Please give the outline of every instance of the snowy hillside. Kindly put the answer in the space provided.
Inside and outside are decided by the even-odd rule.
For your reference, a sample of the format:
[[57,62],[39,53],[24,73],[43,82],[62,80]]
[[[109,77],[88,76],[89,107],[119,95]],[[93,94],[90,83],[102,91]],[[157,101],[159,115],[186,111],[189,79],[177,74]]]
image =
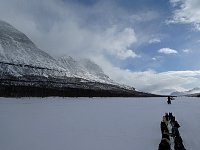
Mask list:
[[0,53],[1,61],[8,62],[10,62],[18,64],[18,63],[21,64],[34,65],[40,67],[45,67],[49,68],[60,69],[60,68],[57,64],[54,58],[53,58],[49,55],[36,47],[36,46],[26,35],[19,31],[9,24],[5,22],[1,21],[0,22]]
[[70,56],[64,56],[59,58],[58,59],[59,65],[63,68],[67,70],[69,72],[75,77],[82,78],[88,80],[96,81],[106,83],[114,83],[108,76],[104,74],[103,70],[96,64],[90,60],[88,59],[82,59],[76,60]]
[[[76,60],[70,56],[62,57],[58,59],[51,56],[45,52],[39,49],[26,35],[19,31],[9,24],[3,21],[0,21],[0,66],[0,71],[6,73],[16,76],[29,75],[34,75],[60,77],[66,76],[67,77],[75,77],[82,78],[88,80],[106,83],[115,83],[106,75],[105,75],[101,68],[93,62],[89,60]],[[32,67],[28,67],[30,68],[17,66],[15,65],[27,65]],[[16,66],[10,65],[1,64],[5,62],[13,64]]]
[[178,98],[169,105],[166,102],[166,98],[45,98],[41,99],[33,98],[18,99],[4,98],[0,98],[0,117],[1,121],[0,130],[0,149],[5,150],[65,150],[63,149],[70,150],[157,150],[161,139],[160,123],[163,115],[167,112],[172,112],[181,126],[179,130],[182,137],[184,146],[188,150],[199,150],[200,144],[200,127],[200,121],[199,114],[200,102],[198,98]]

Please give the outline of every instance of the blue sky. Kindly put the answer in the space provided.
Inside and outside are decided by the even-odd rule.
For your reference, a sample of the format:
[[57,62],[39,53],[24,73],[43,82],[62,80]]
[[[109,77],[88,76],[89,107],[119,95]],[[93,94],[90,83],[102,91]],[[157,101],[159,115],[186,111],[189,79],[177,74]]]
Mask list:
[[136,88],[144,91],[162,94],[167,94],[176,90],[182,91],[200,86],[200,62],[199,58],[200,53],[199,49],[200,43],[200,4],[199,0],[129,0],[36,0],[32,1],[24,0],[7,0],[9,1],[0,0],[0,18],[10,23],[24,33],[33,40],[39,48],[55,56],[69,55],[75,57],[86,57],[91,59],[101,66],[106,73],[114,80],[123,84],[127,84]]

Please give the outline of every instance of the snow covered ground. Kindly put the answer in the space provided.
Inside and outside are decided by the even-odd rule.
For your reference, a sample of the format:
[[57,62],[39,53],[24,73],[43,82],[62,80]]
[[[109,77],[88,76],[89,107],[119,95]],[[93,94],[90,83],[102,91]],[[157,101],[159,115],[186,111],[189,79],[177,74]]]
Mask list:
[[200,144],[200,99],[196,98],[178,98],[174,101],[172,101],[172,105],[167,105],[166,98],[45,98],[41,99],[37,98],[26,98],[20,99],[4,98],[0,98],[0,150],[155,150],[157,149],[161,139],[160,124],[161,119],[165,112],[173,112],[181,126],[180,131],[185,146],[187,150],[199,150]]

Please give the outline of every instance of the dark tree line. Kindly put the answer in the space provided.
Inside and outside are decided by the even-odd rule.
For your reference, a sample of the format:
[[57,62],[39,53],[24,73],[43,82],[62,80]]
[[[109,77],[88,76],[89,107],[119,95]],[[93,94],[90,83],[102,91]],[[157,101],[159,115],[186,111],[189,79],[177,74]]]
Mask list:
[[142,95],[138,94],[121,91],[103,90],[84,89],[76,88],[69,88],[63,87],[65,88],[41,87],[29,86],[17,85],[1,85],[0,88],[0,96],[3,97],[46,97],[51,96],[70,97],[123,97],[142,96]]

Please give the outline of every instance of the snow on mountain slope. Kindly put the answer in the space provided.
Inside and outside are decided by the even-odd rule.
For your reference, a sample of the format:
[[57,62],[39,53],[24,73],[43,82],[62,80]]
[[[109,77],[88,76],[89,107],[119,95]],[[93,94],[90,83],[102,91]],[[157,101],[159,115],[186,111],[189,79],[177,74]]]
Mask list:
[[[36,46],[26,35],[19,31],[9,24],[3,21],[0,21],[0,54],[1,62],[16,64],[28,65],[40,67],[57,70],[61,70],[64,71],[63,68],[62,68],[58,65],[56,60],[48,54],[37,48]],[[19,76],[28,74],[29,75],[51,75],[56,76],[60,75],[60,72],[52,71],[37,70],[29,69],[21,67],[12,66],[8,66],[6,69],[2,70],[2,66],[0,71],[6,71],[10,74]]]
[[[8,74],[16,76],[31,75],[50,76],[57,77],[61,77],[65,76],[70,77],[76,77],[85,79],[91,81],[101,82],[106,83],[115,84],[102,70],[98,65],[91,61],[87,59],[83,59],[77,60],[69,56],[58,58],[54,58],[45,52],[39,49],[26,35],[19,31],[9,24],[5,22],[0,20],[0,72],[2,76],[2,72]],[[11,63],[9,64],[4,64],[6,63]],[[10,64],[14,64],[15,65],[10,65]]]
[[59,68],[59,67],[56,63],[55,59],[48,54],[37,48],[35,44],[24,34],[16,29],[12,26],[5,22],[1,21],[0,22],[0,45],[1,61],[24,64],[33,64],[37,66],[43,67],[54,68]]
[[177,91],[173,92],[169,95],[174,96],[182,96],[186,95],[186,93]]
[[186,92],[189,94],[200,93],[200,88],[198,87],[192,89]]
[[79,64],[81,64],[84,69],[89,73],[96,76],[97,77],[99,77],[99,79],[110,81],[111,81],[109,77],[108,76],[104,74],[103,70],[96,64],[90,60],[88,59],[81,59],[80,61],[79,59]]
[[58,59],[60,65],[71,73],[76,77],[83,78],[87,80],[91,80],[101,82],[110,83],[114,83],[108,76],[104,74],[103,70],[96,64],[90,60],[88,59],[82,59],[76,60],[73,58],[69,56],[63,56]]
[[195,87],[197,88],[194,88],[190,90],[186,91],[181,91],[183,92],[177,91],[170,94],[173,96],[181,96],[193,94],[198,93],[200,93],[200,88],[199,87]]

